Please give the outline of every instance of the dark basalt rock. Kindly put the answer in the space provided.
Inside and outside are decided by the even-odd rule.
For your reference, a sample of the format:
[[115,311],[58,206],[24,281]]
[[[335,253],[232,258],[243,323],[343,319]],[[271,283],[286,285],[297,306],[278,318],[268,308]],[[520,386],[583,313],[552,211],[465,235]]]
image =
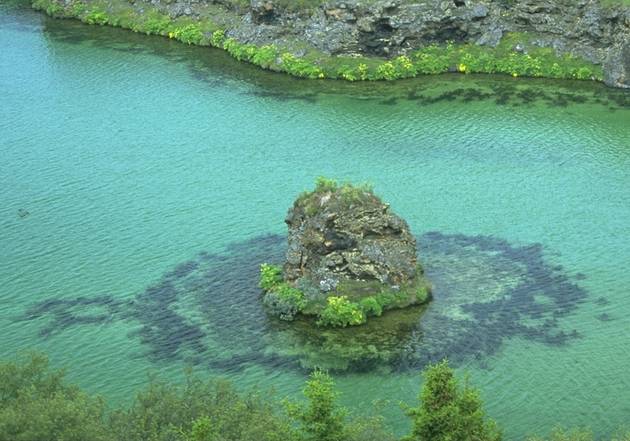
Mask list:
[[366,295],[375,294],[374,289],[390,288],[396,290],[414,283],[421,273],[417,260],[416,241],[405,221],[391,211],[389,205],[383,202],[368,188],[345,186],[331,188],[318,188],[313,192],[301,196],[289,211],[286,220],[288,227],[288,247],[283,272],[285,280],[304,290],[308,297],[318,296],[317,290],[323,294],[337,290],[341,285],[351,283],[356,287],[363,285]]
[[[628,42],[630,38],[630,8],[623,4],[612,4],[588,0],[452,0],[408,1],[374,0],[367,2],[356,0],[329,0],[311,8],[288,7],[272,0],[251,0],[248,6],[235,9],[235,2],[224,0],[179,0],[186,4],[220,3],[227,6],[231,13],[244,18],[235,26],[231,26],[230,36],[240,41],[259,45],[272,43],[284,47],[288,41],[298,42],[298,46],[307,46],[332,55],[393,57],[433,43],[441,44],[451,41],[495,47],[506,33],[520,33],[530,36],[523,41],[533,46],[553,48],[557,54],[579,56],[603,67],[606,85],[617,87],[630,87],[628,68]],[[142,0],[160,4],[166,0]]]
[[625,45],[619,45],[610,49],[608,56],[604,65],[604,82],[608,85],[613,87],[630,88],[630,42],[626,42]]

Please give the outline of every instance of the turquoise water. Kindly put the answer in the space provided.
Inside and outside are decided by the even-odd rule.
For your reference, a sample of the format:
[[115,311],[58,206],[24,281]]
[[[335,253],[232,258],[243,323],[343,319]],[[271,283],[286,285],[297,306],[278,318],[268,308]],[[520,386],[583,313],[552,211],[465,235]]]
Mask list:
[[[408,429],[397,401],[414,402],[420,382],[417,372],[426,362],[447,356],[480,387],[489,414],[500,422],[509,440],[547,431],[556,424],[592,426],[598,435],[608,435],[630,417],[630,344],[628,339],[630,303],[630,95],[594,84],[450,75],[389,84],[352,84],[295,80],[237,63],[218,51],[66,21],[54,21],[18,7],[0,5],[0,327],[0,357],[10,357],[23,347],[47,351],[55,365],[69,365],[70,379],[118,404],[127,403],[151,370],[178,381],[185,366],[233,379],[239,387],[273,386],[279,396],[298,396],[310,366],[321,363],[335,371],[343,402],[359,412],[369,412],[372,400],[390,400],[384,412],[397,434]],[[335,343],[353,341],[356,348],[373,335],[311,333],[302,323],[292,328],[269,320],[260,308],[255,272],[259,261],[282,259],[285,212],[294,198],[320,175],[370,182],[419,237],[420,256],[434,285],[436,298],[427,311],[392,316],[379,322],[388,332],[374,340],[378,356],[336,354]]]

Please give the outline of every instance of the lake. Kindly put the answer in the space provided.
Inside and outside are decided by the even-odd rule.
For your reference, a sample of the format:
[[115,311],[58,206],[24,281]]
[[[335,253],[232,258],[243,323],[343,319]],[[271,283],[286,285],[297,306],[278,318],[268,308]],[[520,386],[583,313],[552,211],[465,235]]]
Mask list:
[[[162,38],[50,19],[21,6],[0,3],[0,333],[0,356],[8,359],[24,348],[45,351],[55,366],[69,366],[69,379],[117,404],[127,404],[152,371],[177,382],[188,365],[203,374],[229,377],[240,388],[273,387],[279,397],[298,397],[309,371],[317,365],[332,370],[346,406],[366,414],[378,400],[392,429],[403,435],[410,426],[398,403],[416,401],[422,366],[446,357],[480,389],[488,414],[500,423],[508,440],[548,431],[556,425],[590,425],[597,435],[607,436],[629,420],[630,405],[630,93],[591,83],[448,74],[389,83],[352,83],[298,80],[239,63],[217,49],[191,47]],[[305,322],[290,324],[271,320],[261,307],[257,273],[260,262],[281,262],[286,238],[285,214],[298,193],[311,188],[319,175],[355,182],[369,181],[418,236],[419,256],[434,287],[435,299],[427,309],[389,313],[362,328],[334,331],[317,329]]]

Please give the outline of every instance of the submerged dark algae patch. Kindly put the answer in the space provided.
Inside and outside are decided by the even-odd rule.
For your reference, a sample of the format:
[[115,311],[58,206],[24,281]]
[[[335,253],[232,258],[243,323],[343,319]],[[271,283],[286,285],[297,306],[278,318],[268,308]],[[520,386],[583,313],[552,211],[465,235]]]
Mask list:
[[62,298],[45,300],[34,304],[26,310],[19,320],[27,320],[48,319],[47,324],[40,328],[39,333],[40,337],[48,337],[64,330],[78,325],[101,324],[118,320],[129,317],[129,308],[134,306],[134,301],[119,300],[110,295],[99,295],[92,297]]
[[191,77],[213,87],[236,81],[250,85],[243,93],[249,95],[282,102],[297,101],[313,104],[319,103],[321,97],[342,95],[365,101],[371,101],[389,106],[402,101],[410,101],[422,106],[451,102],[468,103],[487,101],[509,106],[533,106],[540,105],[560,108],[575,104],[600,105],[615,110],[630,108],[630,91],[608,88],[599,83],[569,81],[549,79],[515,79],[501,76],[448,74],[388,82],[350,83],[342,81],[305,81],[279,74],[260,70],[250,65],[239,63],[221,51],[181,45],[169,40],[148,38],[119,29],[85,26],[78,22],[47,20],[43,24],[43,31],[52,42],[65,44],[88,45],[119,52],[157,56],[169,62],[182,64],[188,68]]
[[225,371],[239,370],[251,364],[287,369],[323,367],[338,371],[393,370],[416,369],[446,356],[455,363],[474,358],[481,359],[498,351],[506,339],[517,336],[549,345],[562,345],[579,336],[578,331],[561,329],[561,318],[573,312],[587,297],[587,292],[571,280],[560,267],[545,261],[541,244],[515,246],[500,238],[431,232],[418,237],[422,250],[426,273],[433,283],[434,301],[429,305],[390,312],[382,317],[375,317],[364,326],[339,329],[320,329],[306,317],[289,324],[266,316],[260,301],[261,292],[257,285],[259,261],[281,262],[285,249],[285,237],[274,235],[262,236],[228,246],[223,253],[200,253],[195,259],[178,265],[132,300],[117,300],[111,296],[52,299],[33,304],[20,320],[49,320],[41,327],[43,337],[80,325],[111,323],[122,320],[138,324],[138,328],[130,337],[139,337],[147,349],[146,355],[155,360],[183,360]]

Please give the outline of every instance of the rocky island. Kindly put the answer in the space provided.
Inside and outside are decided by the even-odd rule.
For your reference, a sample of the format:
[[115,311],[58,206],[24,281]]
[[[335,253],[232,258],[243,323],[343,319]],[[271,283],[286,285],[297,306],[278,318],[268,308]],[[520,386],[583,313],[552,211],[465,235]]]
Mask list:
[[405,221],[391,211],[389,206],[373,193],[370,186],[340,185],[326,178],[319,178],[313,191],[300,195],[289,211],[285,221],[288,226],[288,247],[283,267],[266,264],[261,265],[260,287],[265,291],[264,302],[271,313],[285,320],[293,320],[297,314],[318,316],[318,325],[338,326],[361,325],[371,316],[379,316],[388,309],[402,308],[427,302],[430,298],[430,287],[417,260],[416,241]]

